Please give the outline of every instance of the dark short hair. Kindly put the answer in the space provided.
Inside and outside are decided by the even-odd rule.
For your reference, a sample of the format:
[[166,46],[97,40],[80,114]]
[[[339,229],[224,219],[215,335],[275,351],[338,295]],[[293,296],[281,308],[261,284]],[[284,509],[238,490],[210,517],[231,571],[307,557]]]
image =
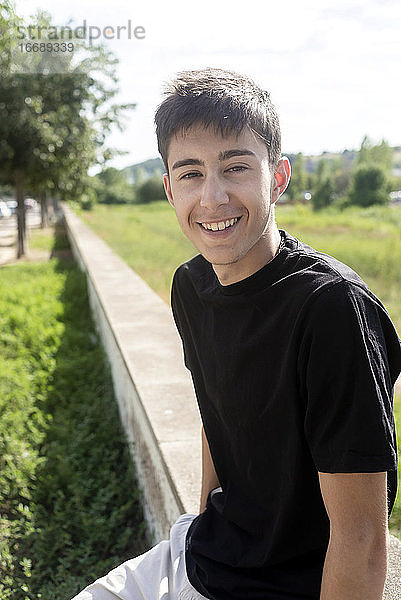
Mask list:
[[207,69],[180,72],[174,80],[167,84],[165,92],[166,97],[158,107],[155,116],[156,132],[159,151],[167,170],[167,158],[170,141],[175,134],[186,131],[195,125],[202,125],[206,128],[211,127],[223,136],[234,134],[239,135],[247,126],[266,143],[271,168],[276,168],[281,155],[281,134],[278,116],[275,108],[271,101],[269,92],[263,90],[249,78],[235,72],[216,68],[205,68]]

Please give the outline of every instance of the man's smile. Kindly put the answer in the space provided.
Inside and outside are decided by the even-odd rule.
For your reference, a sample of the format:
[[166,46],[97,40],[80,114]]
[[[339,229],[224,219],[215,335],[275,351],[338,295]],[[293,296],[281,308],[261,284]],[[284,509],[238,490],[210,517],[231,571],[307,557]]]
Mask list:
[[212,222],[198,222],[204,229],[208,230],[217,231],[221,231],[234,226],[238,221],[241,217],[236,217],[234,218]]

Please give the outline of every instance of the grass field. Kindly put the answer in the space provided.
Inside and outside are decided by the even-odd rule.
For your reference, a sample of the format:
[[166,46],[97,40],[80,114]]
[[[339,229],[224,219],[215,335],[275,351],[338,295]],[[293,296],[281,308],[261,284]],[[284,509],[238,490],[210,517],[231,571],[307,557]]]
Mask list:
[[[297,238],[319,250],[331,254],[357,271],[386,306],[399,332],[401,331],[401,207],[372,207],[368,209],[348,209],[342,212],[332,211],[313,213],[308,206],[279,206],[276,211],[276,219],[279,227],[286,230]],[[167,201],[159,201],[147,205],[111,206],[98,205],[92,212],[81,212],[81,216],[165,301],[169,302],[171,279],[177,266],[198,252],[182,234],[176,221],[175,213]],[[390,523],[393,533],[401,537],[401,491],[399,493]],[[400,455],[401,451],[401,398],[397,397],[395,409]]]

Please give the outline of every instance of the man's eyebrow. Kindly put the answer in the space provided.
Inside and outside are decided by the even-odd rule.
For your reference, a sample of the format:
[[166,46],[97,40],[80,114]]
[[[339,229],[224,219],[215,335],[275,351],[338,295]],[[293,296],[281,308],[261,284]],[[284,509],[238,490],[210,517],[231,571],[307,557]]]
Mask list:
[[[224,161],[237,156],[256,156],[254,152],[248,149],[242,148],[236,149],[231,149],[220,152],[218,157],[220,161]],[[180,160],[176,161],[172,166],[172,170],[185,166],[193,165],[200,166],[204,166],[204,161],[194,158],[187,158]]]
[[172,166],[172,170],[176,169],[183,166],[191,165],[204,166],[204,161],[198,160],[200,159],[191,158],[187,158],[175,162]]
[[256,156],[254,152],[248,149],[230,149],[219,153],[219,159],[220,161],[224,161],[237,156]]

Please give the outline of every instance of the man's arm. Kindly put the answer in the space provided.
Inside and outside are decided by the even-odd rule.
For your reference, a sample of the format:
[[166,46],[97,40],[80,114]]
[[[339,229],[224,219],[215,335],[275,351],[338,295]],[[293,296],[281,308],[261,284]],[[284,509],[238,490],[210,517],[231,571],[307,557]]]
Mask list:
[[210,491],[220,485],[214,466],[205,432],[202,425],[202,478],[201,489],[200,512],[204,511],[206,507],[207,498]]
[[330,521],[330,538],[324,566],[320,600],[381,600],[385,581],[387,565],[387,472],[379,473],[337,473],[333,474],[319,473],[320,488]]

